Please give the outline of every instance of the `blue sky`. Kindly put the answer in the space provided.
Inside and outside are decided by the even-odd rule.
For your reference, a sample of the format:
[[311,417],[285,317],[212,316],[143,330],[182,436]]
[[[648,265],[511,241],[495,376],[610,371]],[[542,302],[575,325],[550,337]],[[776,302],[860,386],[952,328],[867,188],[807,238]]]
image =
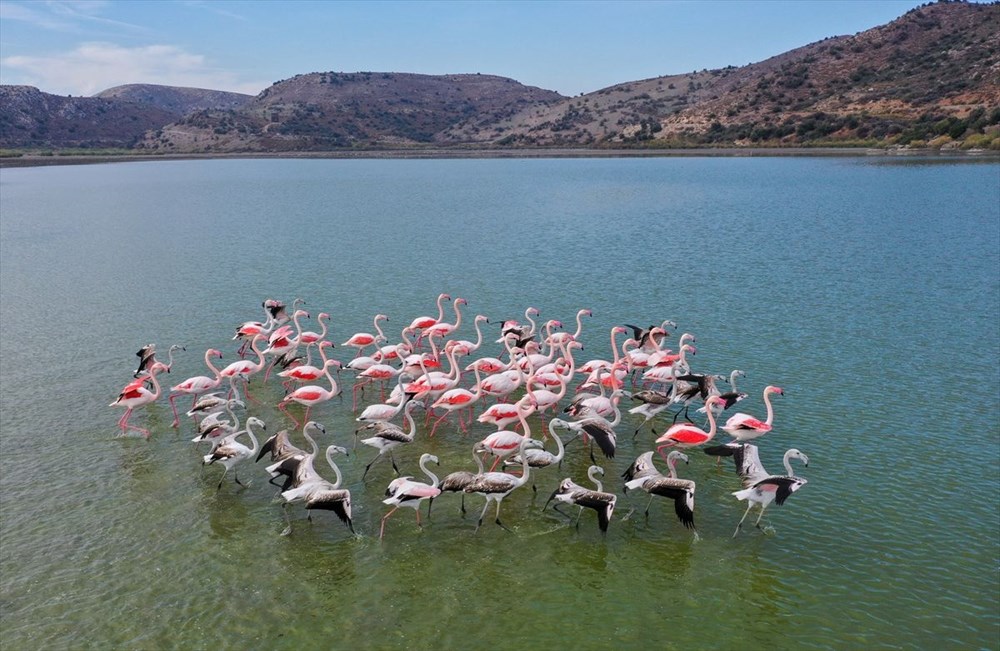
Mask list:
[[321,71],[392,71],[431,74],[480,72],[514,78],[523,83],[574,96],[626,81],[755,62],[829,36],[852,34],[890,21],[922,3],[915,0],[807,0],[597,1],[357,2],[250,0],[0,0],[0,84],[30,84],[52,94],[90,94],[125,83],[155,83],[257,93],[274,82],[301,73]]

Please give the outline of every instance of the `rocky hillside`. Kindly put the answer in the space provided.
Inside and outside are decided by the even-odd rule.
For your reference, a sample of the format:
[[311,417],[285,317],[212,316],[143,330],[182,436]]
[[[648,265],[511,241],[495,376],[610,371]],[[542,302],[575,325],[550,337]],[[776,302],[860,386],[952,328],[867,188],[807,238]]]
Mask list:
[[253,99],[252,95],[215,90],[147,84],[128,84],[107,89],[94,96],[109,99],[113,98],[162,109],[179,116],[183,116],[199,110],[214,109],[226,110],[239,108]]
[[347,73],[324,72],[300,75],[274,84],[241,109],[225,111],[206,110],[197,112],[148,136],[139,147],[159,151],[313,151],[356,146],[404,146],[434,142],[439,133],[473,116],[497,122],[529,107],[540,107],[565,99],[557,93],[523,85],[511,79],[489,75],[463,74],[437,76],[416,74],[371,72]]
[[985,133],[978,143],[989,142],[1000,117],[1000,5],[947,2],[916,8],[891,23],[851,36],[833,37],[751,65],[629,82],[543,107],[523,111],[497,122],[473,118],[439,135],[442,142],[476,142],[518,146],[632,144],[659,146],[778,144],[784,145],[893,142],[946,144],[950,140]]
[[0,86],[0,148],[123,148],[132,146],[147,132],[177,119],[177,114],[158,108],[121,100],[95,97],[71,97],[48,94],[29,86]]

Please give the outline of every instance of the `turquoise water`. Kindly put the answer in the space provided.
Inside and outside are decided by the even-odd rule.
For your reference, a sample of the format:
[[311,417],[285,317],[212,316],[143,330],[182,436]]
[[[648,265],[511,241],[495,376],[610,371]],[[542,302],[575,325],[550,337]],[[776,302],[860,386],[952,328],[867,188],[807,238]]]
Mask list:
[[[997,648],[1000,637],[1000,164],[877,158],[359,161],[307,160],[185,161],[1,170],[0,196],[0,643],[5,648],[481,648],[487,644],[555,648]],[[607,488],[619,493],[619,506],[606,536],[588,512],[578,531],[541,505],[563,476],[584,483],[589,459],[576,443],[561,467],[537,474],[538,496],[523,488],[503,502],[504,531],[489,522],[474,534],[479,497],[462,518],[456,495],[443,495],[421,531],[408,509],[389,519],[385,542],[377,538],[384,488],[395,475],[380,462],[360,481],[372,450],[360,448],[340,464],[353,495],[356,539],[328,512],[309,524],[296,506],[291,537],[261,468],[243,468],[246,490],[227,482],[217,494],[218,467],[202,468],[189,421],[176,433],[165,400],[135,416],[153,440],[114,438],[119,411],[107,407],[134,369],[134,352],[145,343],[186,345],[167,382],[202,373],[204,349],[217,346],[233,362],[236,323],[259,318],[262,299],[304,297],[313,316],[327,310],[338,345],[384,312],[394,335],[417,314],[432,314],[439,291],[470,301],[459,337],[474,340],[473,315],[519,319],[529,305],[571,327],[576,310],[590,307],[580,360],[608,357],[611,326],[672,319],[697,338],[696,372],[746,371],[744,411],[762,415],[761,390],[770,383],[786,388],[775,402],[775,430],[760,442],[763,464],[778,473],[785,448],[796,447],[809,454],[808,485],[766,516],[771,535],[752,529],[731,537],[745,506],[729,495],[740,486],[733,472],[695,451],[680,475],[698,481],[696,513],[700,542],[680,526],[669,504],[656,501],[645,519],[645,496],[622,495],[619,475],[654,439],[647,428],[633,444],[634,417],[624,416],[617,458],[604,461]],[[467,436],[444,426],[396,455],[405,473],[417,475],[420,452],[438,454],[441,474],[470,466],[469,447],[491,430],[480,425]],[[354,445],[349,376],[345,395],[312,411],[329,432],[321,444]],[[289,424],[274,407],[283,390],[257,380],[252,388],[265,400],[249,409],[275,431]],[[338,346],[333,354],[345,362],[354,352]]]

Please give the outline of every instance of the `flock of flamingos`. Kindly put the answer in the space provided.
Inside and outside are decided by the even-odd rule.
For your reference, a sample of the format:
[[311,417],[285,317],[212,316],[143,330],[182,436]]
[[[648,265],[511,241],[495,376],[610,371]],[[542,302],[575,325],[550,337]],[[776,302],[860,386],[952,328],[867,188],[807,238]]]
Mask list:
[[[307,510],[332,510],[354,533],[350,491],[341,487],[343,477],[334,457],[349,454],[345,448],[329,444],[323,453],[334,479],[322,477],[316,463],[325,426],[309,418],[311,409],[342,393],[330,370],[353,374],[352,403],[359,426],[354,436],[376,451],[361,480],[380,458],[389,461],[398,477],[388,484],[383,502],[389,507],[381,522],[380,539],[388,519],[399,507],[413,508],[419,525],[421,504],[427,500],[429,517],[433,500],[444,492],[460,492],[464,514],[466,493],[485,497],[477,530],[494,502],[498,526],[503,498],[534,481],[537,471],[561,464],[568,443],[580,437],[592,462],[587,474],[592,488],[565,477],[545,503],[571,519],[559,506],[577,506],[576,525],[585,509],[595,510],[601,531],[607,531],[618,497],[604,488],[595,454],[614,459],[622,422],[622,398],[634,422],[633,440],[647,423],[654,420],[655,448],[640,455],[623,474],[625,492],[640,489],[650,495],[646,515],[655,496],[669,499],[682,526],[694,530],[695,481],[678,477],[677,461],[690,461],[684,450],[699,448],[711,456],[732,458],[743,487],[732,495],[748,503],[734,538],[755,505],[759,508],[756,527],[772,501],[780,505],[807,482],[792,471],[792,458],[808,465],[808,457],[795,448],[784,453],[785,474],[769,474],[761,465],[755,441],[772,431],[773,397],[784,393],[777,385],[763,389],[764,419],[732,409],[748,395],[735,389],[739,369],[727,376],[692,372],[688,357],[696,352],[693,335],[681,334],[674,350],[668,349],[672,321],[648,327],[617,325],[610,330],[610,359],[578,360],[580,332],[591,310],[578,310],[575,333],[566,331],[558,320],[537,323],[538,309],[527,308],[524,324],[512,319],[500,324],[500,357],[479,356],[487,316],[475,316],[476,341],[458,339],[465,299],[453,300],[454,321],[445,320],[447,293],[437,299],[437,316],[416,317],[393,342],[381,327],[389,318],[380,314],[373,318],[374,333],[357,333],[339,345],[358,351],[348,363],[328,357],[327,312],[317,316],[322,332],[304,331],[301,320],[310,316],[297,298],[290,308],[272,298],[263,302],[265,321],[248,321],[238,326],[232,339],[241,341],[237,360],[220,369],[212,362],[224,355],[214,348],[203,353],[209,374],[191,377],[168,388],[160,386],[159,373],[170,370],[177,345],[169,348],[167,364],[157,359],[155,344],[142,347],[138,370],[111,406],[126,408],[117,426],[122,436],[134,431],[148,438],[149,431],[131,423],[134,410],[167,394],[177,428],[181,422],[176,400],[192,398],[186,416],[194,419],[197,442],[206,446],[203,463],[223,466],[218,488],[229,473],[240,486],[239,467],[266,459],[271,482],[279,488],[283,506],[301,502]],[[394,452],[436,433],[449,418],[453,429],[467,436],[473,428],[494,428],[472,446],[473,471],[459,470],[439,478],[428,466],[439,459],[423,453],[418,460],[426,481],[400,475]],[[238,411],[256,402],[250,386],[260,376],[260,382],[282,382],[287,392],[278,405],[308,446],[297,447],[286,429],[261,442],[267,426],[253,415],[241,427]],[[360,406],[366,392],[383,401]],[[666,462],[666,473],[653,464],[657,454]],[[286,507],[284,536],[293,528]],[[715,440],[718,433],[729,435],[724,444]],[[704,418],[705,426],[695,425],[693,418]],[[293,413],[305,408],[301,422]]]

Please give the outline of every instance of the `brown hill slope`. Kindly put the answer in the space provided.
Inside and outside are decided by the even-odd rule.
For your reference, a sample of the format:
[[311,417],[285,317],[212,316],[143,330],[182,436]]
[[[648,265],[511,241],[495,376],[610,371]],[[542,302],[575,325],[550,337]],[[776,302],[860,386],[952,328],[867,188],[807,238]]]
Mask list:
[[96,94],[95,97],[106,98],[113,98],[159,108],[177,115],[186,115],[195,111],[209,109],[220,109],[225,110],[239,108],[252,100],[255,96],[245,94],[206,89],[146,84],[128,84],[107,89]]
[[66,148],[71,147],[130,147],[146,132],[177,119],[177,114],[155,107],[143,106],[122,100],[90,97],[70,97],[48,94],[30,86],[0,86],[0,147]]
[[660,146],[679,145],[778,143],[787,145],[872,139],[906,142],[942,136],[956,138],[1000,122],[995,110],[1000,108],[1000,4],[946,2],[915,9],[889,24],[851,36],[829,38],[755,64],[631,82],[514,115],[498,122],[469,120],[441,134],[441,142],[477,142],[510,145],[549,145],[646,143]]
[[402,73],[341,73],[327,72],[300,75],[274,84],[241,109],[228,111],[199,111],[149,136],[141,147],[161,151],[262,151],[319,150],[350,146],[394,146],[433,142],[436,134],[471,116],[487,116],[492,120],[499,120],[527,106],[540,106],[564,98],[557,93],[523,85],[511,79],[489,75],[470,74],[437,76]]

